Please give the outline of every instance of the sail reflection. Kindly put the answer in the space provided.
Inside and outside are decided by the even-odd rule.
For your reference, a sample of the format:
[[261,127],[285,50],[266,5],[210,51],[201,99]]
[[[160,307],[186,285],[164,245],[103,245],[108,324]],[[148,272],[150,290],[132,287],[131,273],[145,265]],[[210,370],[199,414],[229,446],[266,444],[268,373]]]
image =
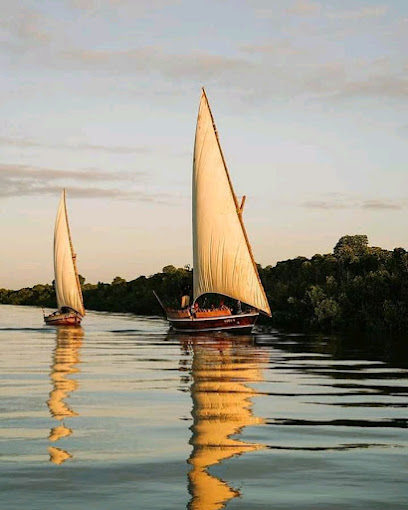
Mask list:
[[193,402],[192,415],[193,419],[191,443],[193,449],[188,461],[192,467],[188,475],[189,481],[189,491],[192,497],[187,507],[191,510],[215,510],[224,508],[228,501],[240,495],[239,491],[234,489],[226,482],[208,472],[208,468],[234,456],[262,448],[260,444],[246,442],[232,437],[241,433],[244,427],[263,423],[263,419],[253,416],[251,399],[257,392],[248,384],[262,380],[261,363],[261,352],[253,346],[251,337],[232,338],[227,336],[213,337],[188,338],[184,342],[184,348],[192,352],[192,377],[191,394]]
[[[78,381],[69,377],[80,370],[75,366],[80,363],[79,352],[82,342],[84,333],[81,327],[59,327],[57,331],[56,346],[54,350],[53,359],[50,376],[53,387],[47,402],[48,407],[52,417],[62,423],[51,429],[48,438],[52,443],[69,436],[73,433],[72,429],[65,426],[64,420],[78,415],[64,400],[78,388]],[[54,447],[49,447],[50,461],[56,464],[61,464],[73,456],[63,449]]]

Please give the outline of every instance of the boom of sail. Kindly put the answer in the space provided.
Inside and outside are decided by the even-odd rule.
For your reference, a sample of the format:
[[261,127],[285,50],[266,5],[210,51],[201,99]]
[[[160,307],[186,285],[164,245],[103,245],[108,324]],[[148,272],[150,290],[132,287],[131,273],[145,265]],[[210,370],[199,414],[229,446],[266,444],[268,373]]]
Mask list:
[[203,89],[200,103],[195,138],[193,170],[193,286],[194,301],[203,294],[212,293],[221,294],[246,303],[270,315],[270,308],[258,272],[242,219],[242,208],[235,195],[219,141],[217,132],[206,94]]
[[54,260],[55,286],[58,308],[68,307],[78,312],[81,316],[85,316],[82,294],[75,261],[76,257],[74,253],[70,233],[67,214],[65,190],[63,190],[57,214],[54,235]]

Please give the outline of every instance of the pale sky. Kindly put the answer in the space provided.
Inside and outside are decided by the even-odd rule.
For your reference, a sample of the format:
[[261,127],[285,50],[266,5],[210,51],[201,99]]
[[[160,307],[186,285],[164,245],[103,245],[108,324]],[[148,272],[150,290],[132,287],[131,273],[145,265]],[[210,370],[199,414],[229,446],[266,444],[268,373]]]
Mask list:
[[0,146],[0,287],[15,288],[53,281],[52,245],[54,224],[61,188],[67,187],[68,209],[79,271],[89,282],[110,281],[118,274],[128,280],[157,272],[165,265],[183,266],[192,262],[191,207],[191,180],[194,133],[201,86],[205,85],[237,196],[247,195],[244,217],[256,260],[264,266],[281,260],[330,252],[341,235],[368,234],[370,244],[390,249],[400,245],[408,250],[408,143],[408,0],[206,0],[32,0],[0,0],[0,93],[1,101]]

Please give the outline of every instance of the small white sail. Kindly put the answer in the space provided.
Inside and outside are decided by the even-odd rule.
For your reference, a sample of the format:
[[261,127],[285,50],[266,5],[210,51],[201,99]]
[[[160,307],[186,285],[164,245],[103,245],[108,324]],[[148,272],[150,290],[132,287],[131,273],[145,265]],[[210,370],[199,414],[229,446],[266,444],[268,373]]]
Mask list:
[[205,293],[216,293],[228,296],[248,304],[270,315],[270,308],[255,264],[242,220],[241,211],[231,183],[206,95],[203,89],[200,103],[195,138],[193,172],[193,234],[194,300]]
[[85,313],[82,298],[82,293],[76,269],[75,258],[71,241],[66,207],[65,190],[63,190],[56,218],[54,237],[54,257],[55,289],[56,291],[58,310],[65,306],[72,308],[84,317]]

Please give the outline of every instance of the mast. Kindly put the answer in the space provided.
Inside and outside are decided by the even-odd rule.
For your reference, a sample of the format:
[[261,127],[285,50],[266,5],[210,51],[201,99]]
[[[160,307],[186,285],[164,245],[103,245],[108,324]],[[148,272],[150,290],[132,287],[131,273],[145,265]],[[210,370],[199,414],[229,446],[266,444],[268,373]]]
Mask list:
[[[208,99],[204,87],[202,87],[202,92],[206,102],[210,115],[212,123],[213,128],[226,175],[230,189],[234,202],[236,211],[242,230],[246,244],[254,269],[256,275],[263,295],[267,304],[268,302],[264,288],[261,281],[252,250],[246,230],[243,220],[242,216],[243,210],[243,206],[246,200],[243,200],[241,207],[236,196],[234,190],[228,169],[222,149],[220,142],[218,133],[214,119]],[[267,315],[271,316],[270,310]],[[268,306],[269,309],[269,303]]]
[[83,299],[82,291],[78,275],[78,272],[76,262],[76,255],[74,251],[71,235],[70,229],[66,204],[66,189],[64,188],[63,190],[64,206],[66,222],[67,229],[70,248],[71,250],[71,255],[74,268],[75,277],[78,291],[83,310],[85,316],[85,311]]

